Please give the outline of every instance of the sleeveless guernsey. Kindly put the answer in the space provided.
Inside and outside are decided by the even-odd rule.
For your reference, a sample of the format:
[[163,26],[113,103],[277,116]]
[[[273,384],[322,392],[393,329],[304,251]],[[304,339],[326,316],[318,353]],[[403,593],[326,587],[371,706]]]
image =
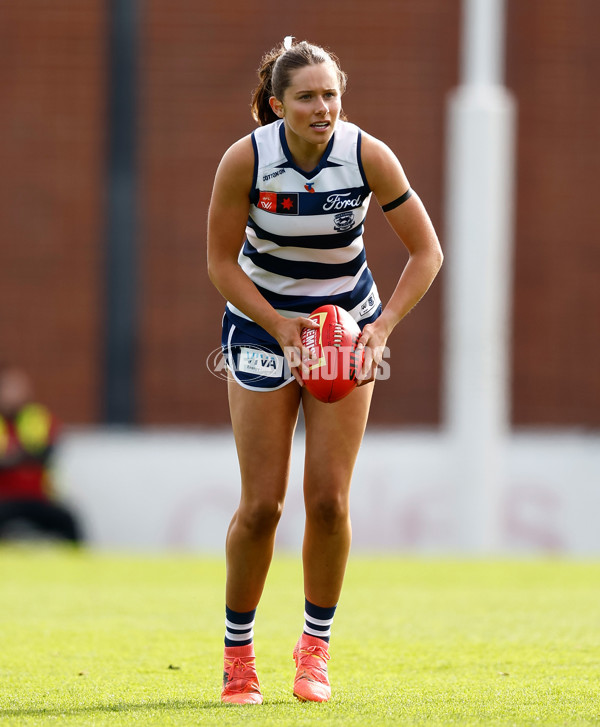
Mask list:
[[[284,316],[306,315],[325,303],[336,304],[350,312],[361,327],[378,317],[381,305],[377,289],[367,264],[363,240],[363,228],[371,194],[360,160],[361,131],[349,122],[338,121],[332,138],[317,168],[310,173],[299,169],[294,163],[285,138],[283,120],[256,129],[251,136],[255,154],[255,165],[246,238],[238,258],[239,264],[268,302]],[[228,301],[225,313],[236,326],[264,340],[274,339]]]

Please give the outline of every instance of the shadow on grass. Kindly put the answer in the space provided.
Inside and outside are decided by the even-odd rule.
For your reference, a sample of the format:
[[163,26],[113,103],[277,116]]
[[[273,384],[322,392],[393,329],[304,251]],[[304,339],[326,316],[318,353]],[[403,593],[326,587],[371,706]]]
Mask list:
[[[203,710],[220,708],[225,709],[244,709],[253,707],[257,705],[242,705],[224,704],[219,700],[193,700],[188,700],[124,702],[109,704],[96,704],[71,708],[49,707],[37,707],[4,709],[0,708],[0,723],[2,718],[31,716],[35,717],[72,716],[80,714],[103,713],[118,713],[168,710],[172,711],[183,710]],[[293,700],[279,699],[269,699],[261,708],[288,704]]]

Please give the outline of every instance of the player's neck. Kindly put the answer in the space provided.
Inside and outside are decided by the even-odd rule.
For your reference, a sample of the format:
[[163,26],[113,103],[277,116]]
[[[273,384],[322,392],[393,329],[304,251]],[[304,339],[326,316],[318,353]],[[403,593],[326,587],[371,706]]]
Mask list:
[[296,166],[300,169],[306,172],[312,172],[319,164],[327,148],[328,143],[316,145],[292,134],[286,134],[286,138],[291,156]]

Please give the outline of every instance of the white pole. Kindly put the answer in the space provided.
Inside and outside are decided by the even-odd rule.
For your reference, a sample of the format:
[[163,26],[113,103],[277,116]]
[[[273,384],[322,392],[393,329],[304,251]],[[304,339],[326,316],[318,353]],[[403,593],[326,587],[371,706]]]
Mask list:
[[463,46],[461,84],[450,96],[448,110],[446,282],[445,367],[445,417],[454,452],[460,515],[464,520],[457,543],[461,548],[483,552],[497,550],[501,543],[499,500],[502,483],[502,449],[509,426],[509,319],[511,282],[514,167],[515,105],[508,91],[502,86],[504,10],[504,0],[463,0]]
[[461,70],[461,84],[468,86],[495,85],[503,83],[505,9],[503,0],[463,0],[463,16]]

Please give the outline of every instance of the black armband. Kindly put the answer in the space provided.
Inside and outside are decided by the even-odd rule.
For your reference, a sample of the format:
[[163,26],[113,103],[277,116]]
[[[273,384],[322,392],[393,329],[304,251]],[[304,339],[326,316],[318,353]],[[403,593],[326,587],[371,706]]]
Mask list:
[[382,206],[383,212],[388,212],[392,210],[401,205],[411,197],[414,191],[409,187],[409,188],[404,194],[392,201]]

